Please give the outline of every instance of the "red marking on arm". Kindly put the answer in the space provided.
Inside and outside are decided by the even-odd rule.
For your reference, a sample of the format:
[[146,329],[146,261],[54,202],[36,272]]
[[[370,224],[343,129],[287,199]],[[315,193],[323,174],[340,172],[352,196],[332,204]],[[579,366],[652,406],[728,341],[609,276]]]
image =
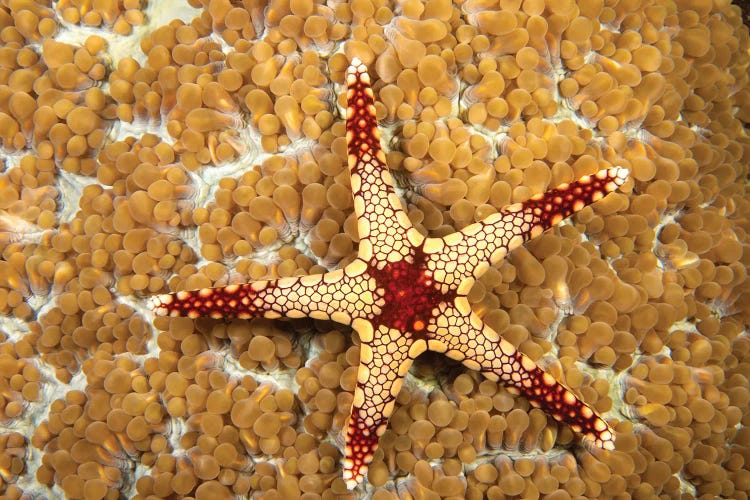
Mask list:
[[260,317],[274,309],[274,301],[267,301],[265,297],[272,297],[271,292],[276,286],[270,281],[259,291],[254,290],[252,284],[232,285],[225,287],[200,289],[153,296],[149,300],[149,306],[157,315],[168,316],[243,318]]
[[[531,403],[558,421],[568,424],[575,432],[593,440],[597,446],[608,449],[613,449],[615,435],[610,426],[593,410],[556,379],[536,366],[530,369],[524,366],[522,353],[516,352],[515,356],[521,371],[521,381],[513,380],[513,376],[503,373],[500,378],[505,385],[516,390]],[[501,374],[500,370],[495,373]]]
[[575,182],[568,185],[563,185],[523,202],[523,211],[533,213],[539,225],[546,229],[557,224],[574,213],[602,198],[607,194],[615,190],[627,180],[628,171],[620,167],[600,171],[593,175],[584,177]]
[[380,150],[378,127],[371,87],[365,78],[369,78],[366,72],[360,71],[360,67],[353,64],[348,72],[346,77],[353,76],[353,81],[349,81],[347,86],[348,106],[346,125],[347,137],[350,154],[355,154],[360,160],[366,152],[373,156]]
[[378,422],[371,427],[366,426],[361,419],[358,408],[353,407],[349,425],[347,431],[344,470],[344,479],[348,483],[350,488],[361,480],[366,473],[369,465],[379,444],[378,428],[387,424],[387,419],[382,422]]

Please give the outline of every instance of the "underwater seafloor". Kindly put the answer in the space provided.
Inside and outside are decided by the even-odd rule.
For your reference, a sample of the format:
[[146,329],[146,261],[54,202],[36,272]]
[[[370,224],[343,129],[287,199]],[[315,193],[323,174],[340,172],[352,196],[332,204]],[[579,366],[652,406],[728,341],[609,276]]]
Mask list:
[[[750,244],[749,38],[741,10],[727,1],[549,0],[262,1],[258,0],[2,0],[0,4],[0,250],[0,498],[358,498],[687,498],[747,498],[750,490]],[[632,175],[624,188],[514,252],[477,282],[468,298],[483,320],[573,389],[616,426],[615,452],[584,448],[572,432],[508,391],[438,354],[424,354],[411,369],[364,486],[349,493],[341,476],[342,428],[349,413],[359,357],[357,334],[329,322],[155,318],[144,306],[150,294],[324,271],[345,265],[356,255],[357,243],[342,117],[344,71],[354,55],[369,65],[387,157],[412,223],[424,234],[442,237],[513,203],[609,166],[624,165]]]

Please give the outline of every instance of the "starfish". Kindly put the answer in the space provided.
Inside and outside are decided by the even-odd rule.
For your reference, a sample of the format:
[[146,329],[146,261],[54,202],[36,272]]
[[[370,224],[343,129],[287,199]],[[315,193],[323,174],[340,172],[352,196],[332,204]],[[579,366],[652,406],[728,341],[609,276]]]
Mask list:
[[361,345],[357,382],[345,440],[344,479],[351,490],[362,480],[392,413],[405,376],[415,358],[427,350],[439,352],[494,381],[504,384],[510,392],[523,396],[556,420],[567,424],[586,441],[605,449],[614,449],[615,433],[608,423],[576,395],[490,328],[472,311],[467,296],[475,280],[514,249],[625,183],[629,172],[623,167],[608,168],[510,206],[443,238],[425,237],[412,226],[395,191],[382,149],[370,81],[366,66],[355,57],[346,73],[347,96],[346,129],[350,175],[360,239],[357,258],[343,268],[321,274],[285,278],[152,296],[148,304],[157,315],[224,318],[310,318],[331,320],[350,326],[358,332]]

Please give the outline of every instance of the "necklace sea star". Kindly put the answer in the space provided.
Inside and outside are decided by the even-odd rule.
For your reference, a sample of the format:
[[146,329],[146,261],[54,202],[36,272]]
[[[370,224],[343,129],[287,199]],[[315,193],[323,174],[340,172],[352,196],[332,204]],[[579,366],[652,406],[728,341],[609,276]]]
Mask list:
[[354,57],[346,75],[347,93],[346,128],[349,166],[360,240],[357,259],[344,268],[323,274],[248,283],[154,296],[148,303],[158,315],[225,318],[279,317],[328,319],[354,327],[361,341],[358,377],[346,438],[343,476],[350,490],[362,479],[385,430],[404,379],[414,359],[426,350],[440,352],[491,379],[503,383],[512,393],[519,394],[599,447],[614,449],[614,431],[595,411],[487,326],[472,311],[466,296],[476,279],[515,248],[624,184],[629,172],[621,167],[610,168],[518,203],[443,238],[426,238],[413,228],[396,195],[381,147],[370,80],[365,65]]

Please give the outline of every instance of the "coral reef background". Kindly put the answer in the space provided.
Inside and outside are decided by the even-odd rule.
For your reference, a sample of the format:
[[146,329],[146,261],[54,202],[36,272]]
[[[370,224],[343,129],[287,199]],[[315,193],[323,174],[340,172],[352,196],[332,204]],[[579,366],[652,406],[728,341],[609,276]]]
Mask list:
[[[0,366],[0,498],[233,498],[461,498],[747,498],[750,490],[750,243],[749,35],[740,7],[725,0],[467,0],[341,1],[285,0],[0,0]],[[492,268],[470,292],[472,307],[490,326],[565,382],[613,423],[618,433],[616,451],[589,450],[578,445],[571,431],[488,380],[436,356],[424,355],[410,373],[370,471],[365,491],[348,493],[341,476],[341,431],[349,412],[359,356],[357,335],[328,322],[152,318],[144,304],[152,293],[319,272],[351,262],[357,246],[342,116],[344,71],[354,55],[369,65],[389,164],[412,222],[424,234],[441,236],[557,185],[617,164],[631,169],[629,188],[585,210]]]

